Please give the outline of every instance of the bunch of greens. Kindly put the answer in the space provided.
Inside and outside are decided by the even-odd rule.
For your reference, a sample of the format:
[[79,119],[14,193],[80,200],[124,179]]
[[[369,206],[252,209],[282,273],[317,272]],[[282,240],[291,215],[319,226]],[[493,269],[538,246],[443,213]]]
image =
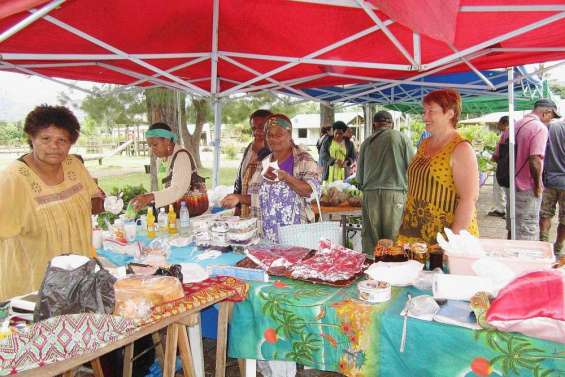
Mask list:
[[[123,193],[122,198],[124,203],[128,203],[128,211],[127,215],[131,218],[135,218],[135,213],[129,204],[132,199],[138,195],[146,193],[148,191],[141,184],[139,185],[127,185],[121,188],[113,187],[111,191],[108,195],[113,196],[117,196],[121,193]],[[116,215],[109,212],[103,212],[98,215],[98,226],[103,229],[107,231],[106,219],[110,224],[120,215]]]

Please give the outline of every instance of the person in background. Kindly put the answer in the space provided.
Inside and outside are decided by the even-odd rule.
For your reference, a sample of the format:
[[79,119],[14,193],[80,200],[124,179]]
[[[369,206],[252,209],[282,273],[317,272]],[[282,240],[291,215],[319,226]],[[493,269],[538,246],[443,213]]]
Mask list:
[[[265,142],[264,126],[266,118],[273,114],[267,110],[259,109],[252,113],[249,120],[252,132],[253,140],[246,148],[238,171],[234,185],[234,194],[247,195],[247,191],[249,186],[249,182],[255,171],[260,161],[268,155],[270,151]],[[236,207],[235,215],[244,217],[248,217],[250,213],[249,205],[241,204]]]
[[[222,202],[222,208],[232,208],[241,203],[250,205],[251,209],[250,216],[258,218],[258,225],[263,237],[273,242],[278,242],[278,230],[280,226],[311,222],[315,218],[308,200],[314,190],[319,194],[320,188],[320,176],[318,166],[309,153],[294,144],[292,137],[292,124],[288,117],[282,114],[273,114],[265,120],[265,132],[267,145],[272,152],[260,162],[263,169],[257,169],[251,179],[247,195],[235,194],[225,198]],[[276,169],[266,167],[275,163],[279,167]]]
[[475,207],[479,193],[479,174],[476,156],[469,142],[459,135],[456,129],[461,111],[461,97],[457,91],[448,89],[429,92],[423,99],[423,118],[427,129],[432,135],[423,141],[408,169],[408,193],[398,239],[399,243],[425,242],[429,245],[437,244],[436,237],[438,232],[442,233],[444,228],[451,228],[455,234],[466,228],[472,235],[478,236],[478,227]]
[[191,176],[193,171],[196,167],[193,159],[189,151],[185,149],[180,145],[176,144],[177,136],[166,123],[159,122],[151,125],[145,135],[149,147],[155,156],[164,160],[167,167],[167,176],[163,179],[164,189],[162,190],[139,195],[132,199],[131,203],[136,211],[138,211],[152,203],[157,208],[163,207],[175,203],[179,200],[189,191],[191,182]]
[[348,168],[355,162],[356,158],[355,148],[352,142],[344,138],[344,135],[348,128],[344,122],[340,121],[336,121],[332,126],[333,136],[326,138],[320,150],[320,160],[323,170],[322,181],[333,182],[339,180],[343,181],[346,177],[346,168]]
[[[493,182],[493,194],[494,208],[486,215],[491,216],[500,217],[504,218],[506,214],[506,198],[504,188],[499,185],[495,176]],[[499,142],[498,142],[496,150],[492,157],[492,162],[497,162],[499,158],[498,151],[498,145],[502,140],[502,135],[508,127],[509,123],[509,116],[502,116],[499,120],[497,124],[497,129],[500,131],[501,135]]]
[[72,253],[87,256],[92,255],[92,199],[103,195],[86,169],[79,157],[69,154],[69,150],[79,137],[80,125],[73,113],[67,107],[42,105],[29,112],[25,120],[24,129],[31,151],[10,164],[0,175],[0,301],[38,290],[49,262],[54,257],[63,253]]
[[549,241],[549,232],[551,225],[551,220],[555,214],[557,203],[559,206],[559,224],[557,230],[557,236],[554,245],[554,252],[556,256],[564,256],[563,251],[563,244],[565,240],[565,121],[561,121],[550,124],[546,152],[544,159],[544,183],[545,187],[542,199],[540,215],[540,241]]
[[316,144],[316,148],[317,148],[319,159],[318,157],[318,162],[321,167],[320,156],[320,151],[323,144],[325,140],[329,137],[331,137],[331,127],[327,126],[323,126],[320,130],[320,136]]
[[[516,232],[515,239],[522,240],[539,240],[539,219],[543,190],[542,176],[544,159],[548,137],[548,125],[553,118],[559,118],[556,105],[553,101],[546,99],[539,99],[534,105],[534,110],[515,124],[516,145],[517,149],[515,160],[515,216]],[[511,237],[511,221],[510,216],[506,216],[506,223],[509,240]],[[508,139],[508,128],[501,136],[502,143]],[[508,199],[505,212],[510,215],[510,202]],[[510,197],[510,189],[505,187],[506,197]]]
[[[354,149],[354,153],[358,158],[359,145],[356,137],[353,132],[353,128],[349,126],[344,134],[344,138],[346,141],[350,141],[353,145]],[[345,173],[346,179],[351,176],[355,175],[357,171],[357,161],[355,160],[350,166],[346,166],[346,171]]]
[[419,139],[416,144],[416,148],[419,148],[423,141],[429,137],[431,136],[431,132],[427,131],[425,128],[420,135]]
[[392,129],[393,122],[392,115],[386,111],[378,111],[373,118],[373,134],[362,143],[360,150],[356,177],[360,188],[363,193],[363,221],[362,236],[363,252],[373,256],[374,247],[380,238],[396,239],[401,222],[407,189],[407,168],[414,155],[414,149],[411,142],[407,137],[397,130]]

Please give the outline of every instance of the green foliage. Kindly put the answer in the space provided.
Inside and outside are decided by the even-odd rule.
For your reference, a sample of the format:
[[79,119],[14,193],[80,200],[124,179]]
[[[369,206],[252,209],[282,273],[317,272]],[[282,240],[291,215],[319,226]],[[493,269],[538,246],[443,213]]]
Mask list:
[[424,130],[425,128],[425,124],[421,121],[413,121],[410,126],[411,134],[411,139],[414,146],[416,146],[418,141],[419,141],[421,134]]
[[26,137],[23,131],[23,121],[15,122],[4,122],[0,121],[0,144],[20,144],[25,142]]
[[222,150],[228,160],[234,160],[236,159],[239,148],[235,145],[234,144],[230,144],[222,147]]
[[89,129],[94,129],[93,124],[100,126],[107,130],[112,128],[115,124],[126,124],[139,123],[146,111],[143,93],[137,90],[114,92],[116,86],[110,85],[105,85],[93,89],[95,95],[88,95],[82,102],[80,107],[87,115],[90,120]]
[[558,95],[562,98],[565,98],[565,84],[552,80],[549,84],[551,92],[552,93],[556,95]]
[[466,139],[470,141],[477,156],[479,168],[479,171],[483,172],[494,171],[494,165],[491,159],[492,154],[496,150],[496,145],[499,139],[499,135],[495,132],[491,131],[485,126],[474,125],[476,126],[467,126],[458,128],[458,132]]

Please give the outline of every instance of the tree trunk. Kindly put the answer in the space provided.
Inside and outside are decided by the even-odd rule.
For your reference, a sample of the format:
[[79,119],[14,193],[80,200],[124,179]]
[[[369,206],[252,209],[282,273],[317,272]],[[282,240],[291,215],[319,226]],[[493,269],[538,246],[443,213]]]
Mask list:
[[[147,111],[147,117],[150,124],[158,122],[163,122],[170,126],[174,133],[178,134],[178,108],[177,97],[175,91],[165,88],[153,88],[145,90],[145,92]],[[158,180],[157,176],[158,172],[158,167],[155,156],[150,151],[151,171],[151,190],[154,191],[158,189]],[[181,108],[184,108],[184,95],[182,95]]]
[[333,105],[326,105],[322,103],[320,103],[320,121],[321,119],[320,127],[331,127],[335,120],[335,109]]
[[181,128],[181,134],[183,142],[186,148],[192,152],[197,164],[198,168],[202,167],[199,150],[201,134],[208,115],[209,107],[208,101],[205,99],[192,99],[192,106],[194,106],[196,116],[194,134],[190,134],[187,127],[186,120],[186,112],[183,108],[183,123],[184,127]]

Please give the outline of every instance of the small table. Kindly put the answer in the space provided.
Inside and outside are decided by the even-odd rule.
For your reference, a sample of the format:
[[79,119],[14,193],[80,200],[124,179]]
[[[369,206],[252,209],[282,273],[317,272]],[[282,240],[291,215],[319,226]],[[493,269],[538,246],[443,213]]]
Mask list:
[[[227,337],[227,327],[228,319],[233,303],[225,300],[244,294],[247,289],[246,284],[230,277],[223,281],[210,279],[201,283],[206,289],[194,292],[183,301],[163,305],[163,312],[154,316],[152,321],[136,329],[129,335],[115,342],[110,343],[92,352],[41,367],[23,371],[17,374],[26,377],[35,377],[56,376],[64,373],[65,377],[73,375],[71,370],[85,363],[92,362],[96,377],[103,375],[97,358],[114,350],[125,346],[123,376],[131,377],[132,370],[133,342],[142,337],[152,334],[157,334],[161,329],[166,329],[167,337],[164,351],[159,345],[155,353],[163,359],[163,377],[171,377],[175,376],[175,366],[177,350],[179,350],[185,376],[203,375],[203,362],[198,359],[203,357],[202,350],[201,338],[188,340],[187,325],[189,330],[200,327],[200,311],[219,302],[218,333],[216,356],[216,377],[225,377],[225,372]],[[236,283],[233,289],[226,289],[227,279],[231,279]],[[202,365],[202,370],[198,371],[198,364]]]

